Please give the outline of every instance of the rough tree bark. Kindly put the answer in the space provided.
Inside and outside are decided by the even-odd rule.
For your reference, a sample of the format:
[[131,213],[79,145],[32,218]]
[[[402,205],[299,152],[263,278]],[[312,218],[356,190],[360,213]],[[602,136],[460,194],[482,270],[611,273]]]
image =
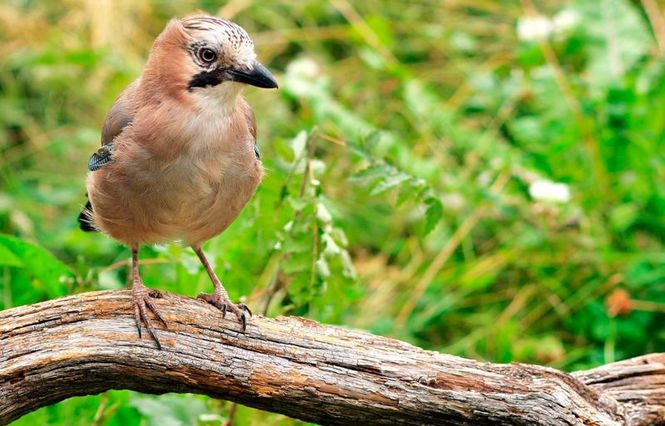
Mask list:
[[35,409],[74,396],[98,393],[110,389],[131,389],[148,393],[181,392],[200,393],[322,424],[419,424],[630,425],[665,424],[665,354],[654,354],[571,374],[539,366],[520,364],[497,365],[426,351],[402,342],[353,330],[323,325],[300,318],[252,318],[244,335],[234,318],[222,319],[220,312],[201,302],[172,294],[155,301],[170,328],[157,330],[164,349],[159,351],[148,337],[138,340],[128,291],[108,291],[82,294],[0,312],[0,424],[5,424]]

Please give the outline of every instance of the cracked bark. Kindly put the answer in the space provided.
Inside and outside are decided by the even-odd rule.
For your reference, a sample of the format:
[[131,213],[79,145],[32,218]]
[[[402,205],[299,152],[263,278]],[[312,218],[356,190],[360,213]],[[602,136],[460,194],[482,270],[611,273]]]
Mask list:
[[665,424],[665,354],[653,354],[571,374],[540,366],[521,364],[490,364],[423,350],[399,341],[294,317],[273,319],[256,316],[248,323],[246,334],[241,334],[235,318],[222,319],[221,313],[203,302],[171,294],[154,301],[170,327],[157,329],[164,350],[159,351],[150,339],[138,340],[128,291],[106,291],[82,294],[0,312],[0,424],[6,424],[35,409],[75,396],[99,393],[109,389],[130,389],[147,393],[184,392],[203,394],[321,424],[386,424],[623,425]]

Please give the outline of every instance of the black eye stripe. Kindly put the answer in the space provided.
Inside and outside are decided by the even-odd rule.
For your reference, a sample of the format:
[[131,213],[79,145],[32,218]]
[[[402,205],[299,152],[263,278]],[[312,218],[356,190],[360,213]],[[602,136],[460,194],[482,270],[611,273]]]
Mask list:
[[191,92],[195,88],[204,88],[209,86],[213,87],[223,82],[223,73],[218,70],[214,70],[212,71],[203,71],[195,75],[189,83],[188,88]]

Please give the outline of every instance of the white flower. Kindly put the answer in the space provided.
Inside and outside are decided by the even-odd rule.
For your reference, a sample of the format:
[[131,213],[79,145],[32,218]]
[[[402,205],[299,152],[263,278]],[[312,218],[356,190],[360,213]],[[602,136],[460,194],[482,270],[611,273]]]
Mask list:
[[568,185],[561,183],[557,183],[547,180],[536,180],[529,185],[529,193],[532,198],[537,201],[564,203],[570,201],[571,195]]
[[302,57],[291,62],[287,65],[285,79],[289,89],[298,96],[303,96],[308,94],[321,78],[321,70],[318,64],[313,60],[306,57]]
[[320,69],[317,63],[313,59],[306,57],[301,57],[290,62],[287,66],[287,73],[310,79],[316,78],[320,74]]
[[576,11],[569,9],[564,9],[556,14],[552,21],[554,31],[558,33],[566,32],[571,29],[577,25],[580,19],[579,15]]
[[517,34],[519,39],[525,41],[537,41],[549,37],[553,30],[553,22],[547,17],[540,15],[534,16],[526,16],[519,18],[517,25]]

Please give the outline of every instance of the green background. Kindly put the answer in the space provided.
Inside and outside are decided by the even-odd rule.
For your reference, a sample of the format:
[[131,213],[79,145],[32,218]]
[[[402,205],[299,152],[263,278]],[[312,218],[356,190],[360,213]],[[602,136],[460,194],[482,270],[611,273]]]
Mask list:
[[[234,225],[204,246],[233,299],[244,297],[253,310],[271,315],[297,315],[405,340],[424,348],[494,362],[531,362],[571,371],[665,349],[665,47],[664,2],[655,0],[501,1],[478,0],[458,1],[230,1],[80,0],[54,1],[4,0],[0,10],[0,309],[84,291],[124,288],[129,251],[103,235],[79,232],[76,218],[84,202],[86,163],[97,147],[104,115],[120,91],[140,74],[152,42],[171,16],[183,16],[198,9],[237,21],[253,36],[260,60],[276,74],[280,91],[245,90],[258,119],[259,144],[267,173],[262,186]],[[190,395],[153,396],[113,390],[98,396],[71,399],[23,417],[16,425],[219,425],[229,418],[231,403]],[[213,288],[193,252],[179,245],[143,247],[141,272],[146,285],[191,296]],[[233,424],[298,424],[284,417],[238,406]],[[549,181],[561,184],[556,200],[536,192]]]

